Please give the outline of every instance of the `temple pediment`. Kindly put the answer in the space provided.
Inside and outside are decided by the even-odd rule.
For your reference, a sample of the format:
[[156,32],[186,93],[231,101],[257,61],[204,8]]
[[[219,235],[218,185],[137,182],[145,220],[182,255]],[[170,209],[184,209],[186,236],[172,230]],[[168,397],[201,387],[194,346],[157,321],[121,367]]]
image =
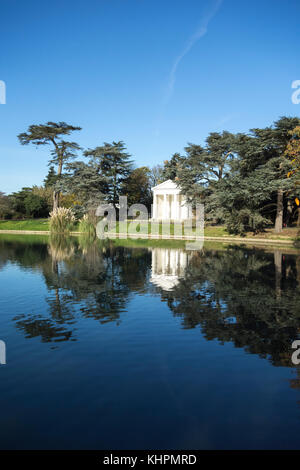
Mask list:
[[164,191],[169,191],[173,194],[178,193],[179,195],[180,189],[175,182],[169,179],[150,189],[154,192]]

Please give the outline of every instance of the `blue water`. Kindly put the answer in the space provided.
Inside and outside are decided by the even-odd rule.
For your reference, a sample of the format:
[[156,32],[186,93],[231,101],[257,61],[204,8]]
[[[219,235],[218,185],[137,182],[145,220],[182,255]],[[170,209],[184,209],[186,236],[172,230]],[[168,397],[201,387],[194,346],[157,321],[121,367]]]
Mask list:
[[201,253],[161,246],[116,247],[113,242],[84,244],[76,239],[66,241],[35,238],[0,236],[0,338],[6,342],[7,364],[0,366],[1,413],[0,418],[0,448],[6,449],[300,449],[300,369],[291,363],[291,342],[298,337],[300,325],[300,255],[278,250],[206,246]]

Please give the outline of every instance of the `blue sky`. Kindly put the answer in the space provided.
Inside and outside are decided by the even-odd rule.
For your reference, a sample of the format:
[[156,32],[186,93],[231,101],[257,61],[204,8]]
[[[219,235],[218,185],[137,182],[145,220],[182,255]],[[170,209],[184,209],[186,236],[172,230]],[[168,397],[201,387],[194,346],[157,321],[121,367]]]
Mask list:
[[103,141],[124,140],[137,165],[154,165],[163,161],[177,151],[182,152],[187,142],[203,143],[209,132],[227,130],[235,132],[268,125],[282,115],[300,115],[300,106],[291,102],[291,82],[300,78],[299,43],[300,2],[296,0],[87,0],[39,1],[1,0],[1,32],[0,80],[5,80],[7,91],[7,103],[0,106],[0,153],[1,157],[0,190],[8,193],[33,184],[41,184],[48,170],[47,163],[50,148],[21,147],[16,134],[26,131],[29,125],[53,121],[65,121],[83,128],[82,132],[74,133],[73,139],[85,148],[100,145]]

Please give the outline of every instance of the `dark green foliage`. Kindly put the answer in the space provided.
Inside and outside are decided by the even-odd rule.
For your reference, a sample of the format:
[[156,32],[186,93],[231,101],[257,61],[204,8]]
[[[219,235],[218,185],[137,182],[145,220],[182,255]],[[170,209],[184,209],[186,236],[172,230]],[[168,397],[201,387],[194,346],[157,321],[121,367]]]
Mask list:
[[249,220],[258,221],[253,230],[261,229],[271,223],[275,224],[276,231],[281,232],[284,218],[284,207],[287,203],[288,198],[294,194],[294,185],[293,178],[287,178],[287,174],[291,167],[289,160],[283,156],[290,137],[289,133],[298,123],[300,119],[283,117],[274,123],[274,126],[262,129],[252,129],[248,135],[241,134],[237,136],[238,168],[237,173],[238,177],[226,183],[223,188],[223,192],[230,191],[230,195],[223,194],[221,198],[226,207],[226,213],[231,222],[228,226],[232,231],[232,226],[239,227],[243,232],[251,227],[251,223],[241,224],[241,218],[239,214],[240,210],[249,214]]
[[11,198],[12,206],[15,212],[20,216],[26,216],[25,200],[27,196],[31,193],[31,188],[23,188],[20,191],[12,193]]
[[182,164],[184,160],[184,156],[183,158],[179,153],[175,153],[168,162],[168,160],[164,161],[164,166],[162,172],[162,179],[165,180],[172,179],[170,180],[175,180],[178,174],[178,171]]
[[284,220],[291,220],[293,211],[293,199],[297,194],[294,178],[286,178],[291,168],[291,162],[283,155],[291,136],[289,132],[299,125],[299,118],[281,117],[273,126],[262,129],[253,129],[247,134],[239,134],[235,135],[225,131],[221,133],[211,133],[206,140],[205,147],[194,144],[187,144],[185,158],[175,154],[166,166],[166,173],[177,181],[183,193],[194,206],[198,203],[205,203],[205,218],[207,222],[225,222],[230,232],[242,234],[248,231],[256,232],[274,224],[277,232],[281,232]]
[[85,156],[90,158],[90,165],[95,165],[99,170],[106,181],[107,186],[105,196],[107,202],[111,203],[116,207],[119,201],[119,197],[124,194],[124,183],[132,170],[132,161],[130,160],[130,156],[126,151],[125,145],[122,141],[116,142],[115,141],[110,144],[105,142],[102,146],[97,147],[94,149],[90,149],[84,152]]
[[235,135],[225,131],[222,134],[218,133],[211,133],[207,138],[205,147],[198,145],[189,143],[185,149],[187,156],[185,160],[181,160],[177,175],[179,179],[181,187],[185,187],[187,192],[192,180],[193,185],[197,187],[195,198],[191,193],[191,199],[197,201],[199,195],[202,195],[203,189],[212,185],[215,186],[231,171],[231,163],[234,157],[235,141]]
[[150,171],[148,167],[141,167],[133,170],[123,184],[123,193],[127,196],[128,200],[128,205],[137,204],[142,204],[146,206],[149,211],[152,201],[152,197],[150,181]]
[[103,174],[99,165],[95,162],[91,160],[88,164],[81,161],[68,164],[67,167],[68,173],[62,180],[62,189],[75,195],[76,199],[76,203],[74,208],[76,215],[80,217],[89,210],[94,209],[105,199],[105,195],[108,191],[108,184],[107,179]]
[[28,217],[39,218],[47,217],[49,214],[49,208],[46,200],[37,194],[29,193],[25,198],[24,203],[26,214]]
[[11,219],[13,215],[13,210],[11,200],[11,198],[0,191],[0,219]]
[[194,206],[198,203],[204,203],[205,207],[206,221],[217,222],[223,222],[226,218],[218,196],[218,190],[222,181],[229,173],[233,171],[233,163],[235,156],[235,135],[225,131],[222,134],[218,133],[211,133],[206,140],[205,147],[191,143],[185,148],[186,152],[186,157],[181,159],[177,167],[176,179],[183,193]]
[[51,165],[49,169],[48,173],[45,179],[44,180],[44,185],[46,188],[49,187],[54,187],[58,179],[58,177],[56,173],[53,165]]
[[269,186],[265,184],[265,168],[261,168],[242,178],[239,172],[227,176],[218,187],[217,192],[217,197],[222,208],[227,228],[230,233],[238,234],[242,234],[248,231],[257,232],[272,224],[272,220],[267,216],[269,212],[267,209],[269,205],[272,209],[273,205]]
[[21,191],[13,193],[10,197],[11,201],[11,205],[14,211],[14,218],[38,218],[47,217],[49,214],[49,207],[46,199],[34,193],[32,188],[23,188]]

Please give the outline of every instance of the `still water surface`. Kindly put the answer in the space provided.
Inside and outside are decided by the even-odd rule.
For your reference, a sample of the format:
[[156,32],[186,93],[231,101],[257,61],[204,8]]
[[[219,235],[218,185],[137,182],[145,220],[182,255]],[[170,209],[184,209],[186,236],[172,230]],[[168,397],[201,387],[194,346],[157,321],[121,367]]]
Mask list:
[[255,448],[300,449],[300,368],[291,364],[292,342],[300,336],[300,254],[282,249],[208,245],[201,251],[188,251],[179,244],[130,247],[77,239],[8,236],[0,235],[0,338],[7,343],[7,365],[0,365],[0,447],[5,449],[206,449]]

